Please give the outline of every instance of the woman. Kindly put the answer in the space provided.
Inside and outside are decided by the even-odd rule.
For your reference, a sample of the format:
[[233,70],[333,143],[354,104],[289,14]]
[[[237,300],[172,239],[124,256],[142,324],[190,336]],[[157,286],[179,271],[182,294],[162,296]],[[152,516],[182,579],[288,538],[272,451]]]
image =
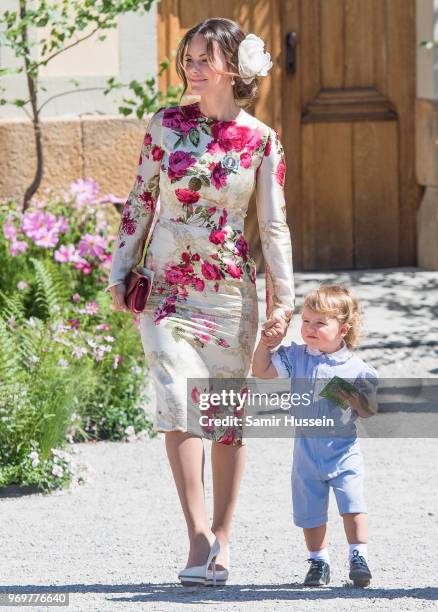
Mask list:
[[[159,109],[149,121],[141,151],[136,181],[125,205],[114,252],[109,285],[115,309],[126,310],[123,282],[131,267],[140,261],[144,236],[149,228],[160,195],[159,213],[147,251],[145,266],[155,272],[151,295],[140,319],[141,338],[156,393],[157,407],[154,425],[156,431],[164,432],[167,453],[187,524],[190,546],[186,567],[178,575],[183,584],[224,584],[228,577],[228,543],[233,513],[245,460],[245,444],[238,429],[208,429],[195,433],[188,425],[188,398],[198,403],[201,388],[186,385],[192,377],[203,380],[248,377],[257,333],[258,318],[255,263],[249,254],[243,231],[244,221],[250,197],[256,184],[257,212],[263,253],[266,264],[267,297],[265,333],[275,332],[284,337],[293,312],[294,294],[291,239],[285,216],[284,187],[285,166],[283,149],[276,131],[252,116],[236,103],[250,104],[258,92],[258,76],[265,76],[272,65],[269,53],[263,52],[263,41],[253,34],[246,35],[235,22],[224,18],[206,19],[186,32],[177,51],[177,71],[184,84],[184,94],[190,81],[192,93],[201,96],[197,103]],[[203,475],[204,455],[203,436],[212,440],[211,452],[214,498],[213,522],[209,526],[204,499]]]

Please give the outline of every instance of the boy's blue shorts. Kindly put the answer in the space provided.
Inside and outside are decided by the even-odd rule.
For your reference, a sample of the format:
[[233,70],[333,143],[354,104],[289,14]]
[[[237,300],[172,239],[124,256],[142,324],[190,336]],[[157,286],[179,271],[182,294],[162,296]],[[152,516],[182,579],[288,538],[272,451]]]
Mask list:
[[292,491],[293,517],[295,525],[304,528],[311,528],[327,523],[328,517],[329,488],[332,487],[336,498],[339,514],[352,513],[366,513],[367,509],[364,497],[364,488],[363,484],[364,468],[363,458],[357,439],[353,442],[340,438],[331,440],[316,438],[312,439],[300,438],[295,438],[294,455],[291,479]]

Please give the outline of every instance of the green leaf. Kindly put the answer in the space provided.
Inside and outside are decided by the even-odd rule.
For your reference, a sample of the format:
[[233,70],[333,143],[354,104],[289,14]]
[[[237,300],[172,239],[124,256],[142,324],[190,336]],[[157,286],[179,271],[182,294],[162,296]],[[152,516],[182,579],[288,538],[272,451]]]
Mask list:
[[195,147],[197,147],[199,143],[200,139],[200,136],[198,130],[195,128],[191,128],[189,132],[189,139]]

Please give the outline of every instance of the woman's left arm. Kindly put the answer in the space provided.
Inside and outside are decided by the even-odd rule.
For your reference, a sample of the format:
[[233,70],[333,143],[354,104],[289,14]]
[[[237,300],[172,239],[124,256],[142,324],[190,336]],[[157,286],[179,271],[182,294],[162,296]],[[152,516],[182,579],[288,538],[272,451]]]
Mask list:
[[295,300],[291,239],[290,232],[286,219],[286,208],[284,190],[286,166],[283,147],[276,131],[270,128],[265,147],[263,159],[256,173],[256,206],[262,250],[265,262],[266,296],[266,316],[268,320],[264,327],[268,329],[276,325],[276,321],[282,321],[286,323],[285,333],[293,313]]

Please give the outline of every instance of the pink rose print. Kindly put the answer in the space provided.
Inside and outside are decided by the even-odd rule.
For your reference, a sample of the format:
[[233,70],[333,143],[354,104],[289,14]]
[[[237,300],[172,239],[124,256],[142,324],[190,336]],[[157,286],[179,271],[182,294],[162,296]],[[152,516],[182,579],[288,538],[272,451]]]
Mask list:
[[271,138],[268,136],[266,143],[266,145],[264,151],[264,156],[269,156],[271,149]]
[[285,179],[285,172],[286,168],[284,158],[282,157],[279,162],[276,171],[275,176],[278,183],[281,187],[284,187]]
[[196,118],[200,115],[192,105],[186,105],[181,108],[176,107],[168,108],[164,111],[163,118],[163,126],[167,127],[173,130],[181,132],[185,136],[189,133],[192,128],[197,128],[197,123]]
[[124,233],[130,235],[134,234],[136,229],[136,225],[135,220],[131,217],[130,213],[130,209],[127,203],[125,206],[123,215],[121,219],[121,227]]
[[169,166],[168,175],[171,180],[176,180],[183,177],[186,173],[188,169],[196,163],[196,159],[188,153],[181,151],[177,151],[170,154],[169,159]]
[[247,243],[243,235],[239,237],[239,238],[236,242],[235,246],[237,254],[246,260],[247,259],[248,247]]
[[207,261],[204,260],[203,265],[202,263],[201,269],[202,273],[207,280],[212,280],[221,279],[222,277],[220,270],[215,264],[212,264]]
[[227,173],[226,169],[222,167],[220,163],[216,163],[211,176],[211,181],[214,186],[219,190],[219,189],[227,184]]
[[219,218],[219,225],[222,229],[226,223],[228,214],[226,209],[223,209],[221,216]]
[[196,386],[192,388],[191,395],[192,401],[197,404],[200,402],[200,393]]
[[245,152],[240,155],[240,163],[242,167],[246,169],[250,167],[252,159],[250,154]]
[[158,325],[162,319],[169,316],[169,314],[175,313],[176,309],[175,305],[176,297],[174,296],[168,296],[164,301],[162,305],[157,309],[156,314],[154,321],[155,324]]
[[242,271],[237,265],[233,263],[229,263],[228,265],[227,263],[227,272],[234,278],[241,278]]
[[239,126],[232,122],[217,122],[212,125],[211,129],[213,137],[223,152],[236,151],[242,151],[250,140],[254,130],[246,126]]
[[147,132],[144,137],[144,139],[143,143],[146,148],[152,144],[152,138],[151,134]]
[[158,161],[161,160],[164,155],[164,150],[159,147],[160,146],[155,145],[154,146],[152,149],[152,157],[154,161]]
[[145,191],[139,195],[139,199],[143,202],[145,206],[145,210],[148,212],[152,212],[154,209],[154,200],[151,192],[149,191]]
[[227,429],[226,427],[225,433],[219,438],[218,442],[228,445],[232,445],[234,442],[236,438],[236,431],[232,427],[228,427]]
[[204,290],[205,286],[205,282],[201,279],[197,277],[196,276],[193,280],[192,285],[193,286],[195,290],[200,291],[200,292]]
[[210,242],[214,243],[215,244],[221,244],[225,241],[226,235],[227,234],[226,230],[212,230],[209,237]]
[[200,196],[199,193],[190,189],[177,189],[176,188],[175,193],[179,201],[186,204],[191,203],[196,203],[199,199]]

